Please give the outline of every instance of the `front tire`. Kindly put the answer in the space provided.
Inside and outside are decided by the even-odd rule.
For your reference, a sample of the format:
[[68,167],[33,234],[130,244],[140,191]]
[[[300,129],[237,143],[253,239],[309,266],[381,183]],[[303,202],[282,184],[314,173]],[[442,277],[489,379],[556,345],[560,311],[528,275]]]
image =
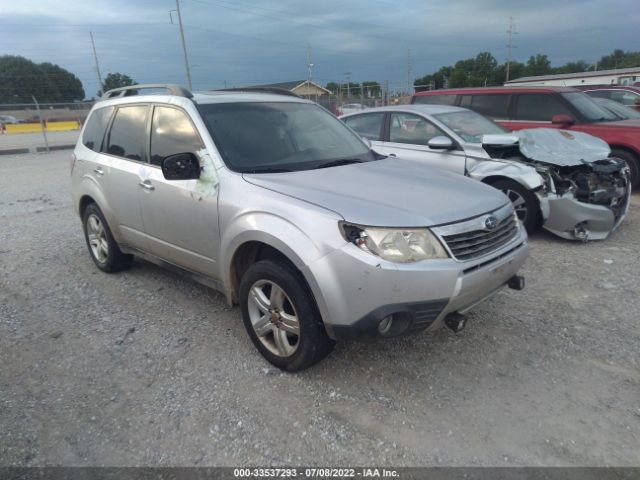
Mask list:
[[132,255],[125,254],[120,250],[102,213],[98,206],[94,203],[87,206],[83,214],[83,227],[86,243],[93,261],[98,268],[108,273],[111,273],[126,269],[131,266],[133,259]]
[[524,187],[515,181],[507,179],[502,179],[491,183],[491,186],[500,190],[506,195],[513,204],[515,210],[518,217],[529,233],[536,231],[542,225],[542,218],[539,203],[534,193]]
[[245,327],[254,345],[269,362],[281,369],[293,372],[305,369],[325,358],[333,350],[334,342],[327,335],[313,298],[299,272],[285,263],[271,260],[262,260],[252,265],[242,277],[239,290],[239,302]]

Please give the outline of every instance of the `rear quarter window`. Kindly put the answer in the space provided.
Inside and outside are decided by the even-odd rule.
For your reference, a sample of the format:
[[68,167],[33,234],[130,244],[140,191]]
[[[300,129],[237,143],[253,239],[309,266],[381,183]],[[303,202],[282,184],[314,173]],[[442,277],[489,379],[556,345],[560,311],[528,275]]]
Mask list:
[[455,105],[457,94],[444,94],[440,95],[413,96],[413,104],[430,104],[451,105]]
[[476,111],[476,112],[493,119],[508,119],[508,109],[511,96],[507,94],[484,94],[480,95],[464,95],[461,97],[460,106],[466,108]]
[[114,109],[115,108],[111,106],[95,109],[89,117],[82,135],[82,142],[84,146],[96,152],[100,151],[108,124]]

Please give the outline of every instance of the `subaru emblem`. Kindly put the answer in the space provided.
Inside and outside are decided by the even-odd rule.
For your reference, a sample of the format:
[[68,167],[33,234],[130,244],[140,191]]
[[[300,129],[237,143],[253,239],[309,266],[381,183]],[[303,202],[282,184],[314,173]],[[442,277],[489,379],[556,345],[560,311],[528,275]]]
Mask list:
[[497,219],[495,216],[491,215],[491,216],[486,217],[484,221],[485,228],[488,230],[492,230],[496,228],[498,223]]

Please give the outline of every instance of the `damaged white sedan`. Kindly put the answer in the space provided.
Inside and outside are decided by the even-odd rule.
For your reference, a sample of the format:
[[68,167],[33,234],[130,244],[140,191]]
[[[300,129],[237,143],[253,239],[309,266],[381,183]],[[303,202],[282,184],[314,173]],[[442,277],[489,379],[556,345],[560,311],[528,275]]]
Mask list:
[[510,133],[492,121],[472,111],[458,107],[439,105],[409,105],[377,108],[341,117],[344,122],[363,137],[371,141],[373,149],[380,154],[423,162],[479,180],[503,191],[511,200],[521,221],[530,232],[541,227],[563,238],[584,241],[605,239],[615,230],[625,217],[629,207],[631,186],[629,180],[629,170],[624,160],[609,157],[611,151],[605,142],[593,136],[579,132],[545,128],[528,129]]

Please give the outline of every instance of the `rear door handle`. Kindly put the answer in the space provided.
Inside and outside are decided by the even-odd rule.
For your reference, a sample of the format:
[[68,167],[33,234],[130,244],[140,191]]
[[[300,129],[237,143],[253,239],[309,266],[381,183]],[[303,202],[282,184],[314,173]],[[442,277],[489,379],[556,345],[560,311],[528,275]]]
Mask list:
[[396,157],[398,156],[394,153],[390,153],[389,156],[392,157]]
[[151,183],[149,180],[142,180],[139,182],[139,186],[149,191],[151,191],[155,189],[155,188]]
[[104,173],[103,169],[99,166],[95,168],[94,171],[98,176],[103,176],[104,174]]

